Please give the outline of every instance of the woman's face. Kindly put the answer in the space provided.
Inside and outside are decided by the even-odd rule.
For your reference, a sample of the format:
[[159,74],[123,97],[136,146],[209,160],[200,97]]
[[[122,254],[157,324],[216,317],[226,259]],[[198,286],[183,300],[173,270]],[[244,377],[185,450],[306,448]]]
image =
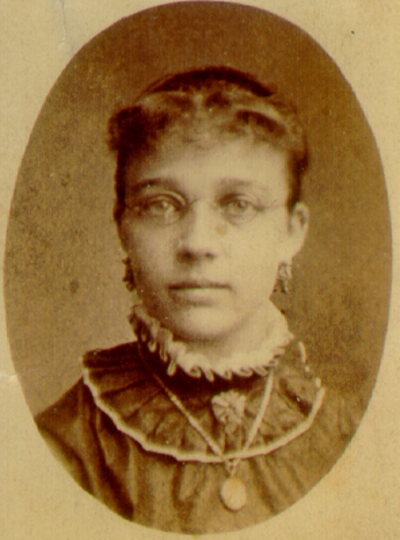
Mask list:
[[288,174],[286,154],[263,143],[254,144],[244,138],[233,142],[219,143],[207,148],[190,143],[181,145],[172,152],[167,139],[156,152],[139,164],[133,163],[127,170],[126,206],[120,228],[121,239],[132,264],[137,289],[148,311],[179,338],[188,342],[211,341],[228,339],[244,329],[260,322],[266,329],[268,322],[269,299],[274,287],[280,263],[291,260],[303,244],[307,223],[307,209],[300,203],[289,213],[286,203],[288,196]]

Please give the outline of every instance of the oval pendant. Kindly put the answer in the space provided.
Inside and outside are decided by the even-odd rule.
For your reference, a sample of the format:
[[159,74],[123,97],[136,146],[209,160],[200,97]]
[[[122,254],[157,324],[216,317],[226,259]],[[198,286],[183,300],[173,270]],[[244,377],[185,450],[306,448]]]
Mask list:
[[236,477],[231,477],[224,481],[220,491],[220,496],[222,501],[226,508],[232,511],[237,511],[241,509],[246,505],[247,501],[247,493],[245,485]]

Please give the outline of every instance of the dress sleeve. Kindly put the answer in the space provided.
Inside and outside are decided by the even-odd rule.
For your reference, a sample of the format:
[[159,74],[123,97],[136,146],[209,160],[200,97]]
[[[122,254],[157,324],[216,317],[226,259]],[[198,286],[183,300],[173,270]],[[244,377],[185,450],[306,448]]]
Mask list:
[[58,401],[40,414],[36,416],[35,421],[40,432],[54,455],[64,466],[71,475],[85,490],[90,491],[90,479],[85,464],[85,444],[81,444],[81,436],[86,430],[86,439],[88,433],[87,426],[90,416],[87,409],[90,407],[83,383],[79,381]]
[[130,458],[129,445],[125,436],[116,429],[111,420],[98,409],[88,388],[81,380],[73,387],[56,403],[35,418],[39,430],[55,455],[81,487],[127,519],[133,519],[134,506],[126,485],[126,470]]

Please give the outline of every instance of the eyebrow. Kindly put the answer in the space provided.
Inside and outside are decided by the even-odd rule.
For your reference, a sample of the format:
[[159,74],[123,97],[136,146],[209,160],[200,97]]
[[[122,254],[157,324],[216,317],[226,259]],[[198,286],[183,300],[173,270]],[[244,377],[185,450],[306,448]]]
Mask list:
[[230,177],[221,179],[219,186],[219,190],[221,195],[223,195],[230,190],[232,191],[237,190],[240,196],[240,189],[247,190],[246,192],[252,194],[257,197],[268,198],[270,194],[270,189],[265,181],[265,185],[260,184],[260,183],[250,179],[245,179],[229,178]]
[[221,179],[220,184],[222,187],[229,186],[227,187],[238,188],[255,187],[264,191],[268,191],[268,190],[267,186],[262,186],[252,180],[246,180],[231,178],[225,178]]
[[154,178],[144,179],[137,182],[130,186],[128,191],[130,195],[135,195],[147,188],[155,187],[159,187],[171,190],[177,190],[177,183],[173,179],[166,177],[168,178]]
[[[167,177],[163,178],[151,178],[140,180],[129,187],[129,194],[133,196],[136,195],[147,188],[156,187],[177,191],[181,193],[179,182],[177,182],[172,178]],[[251,180],[246,180],[231,178],[224,178],[220,180],[218,187],[243,188],[253,187],[263,192],[268,193],[268,187],[261,186],[257,183]]]

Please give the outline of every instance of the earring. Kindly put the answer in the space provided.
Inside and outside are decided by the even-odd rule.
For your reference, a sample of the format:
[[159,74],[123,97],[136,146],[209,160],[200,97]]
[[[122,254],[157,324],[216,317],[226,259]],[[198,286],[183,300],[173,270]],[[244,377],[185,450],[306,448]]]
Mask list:
[[289,291],[289,282],[292,277],[292,263],[282,262],[279,266],[278,270],[277,279],[277,284],[274,290],[279,290],[286,295]]
[[125,273],[123,279],[124,284],[125,283],[126,287],[130,292],[134,290],[135,288],[134,275],[132,270],[130,258],[128,257],[122,261],[125,265]]

